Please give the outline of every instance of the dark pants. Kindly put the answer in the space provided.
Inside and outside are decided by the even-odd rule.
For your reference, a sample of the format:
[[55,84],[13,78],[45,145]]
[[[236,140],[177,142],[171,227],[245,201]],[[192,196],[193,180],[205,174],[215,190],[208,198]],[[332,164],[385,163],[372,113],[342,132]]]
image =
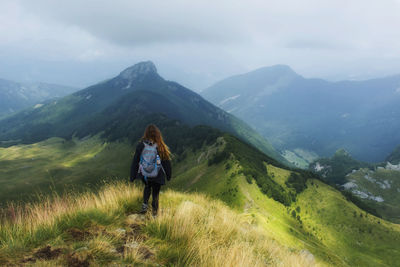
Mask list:
[[152,194],[152,204],[153,212],[157,212],[158,210],[159,198],[159,194],[161,185],[158,183],[152,182],[148,182],[145,186],[144,190],[144,194],[143,196],[145,205],[146,203],[147,205],[150,197],[151,192]]

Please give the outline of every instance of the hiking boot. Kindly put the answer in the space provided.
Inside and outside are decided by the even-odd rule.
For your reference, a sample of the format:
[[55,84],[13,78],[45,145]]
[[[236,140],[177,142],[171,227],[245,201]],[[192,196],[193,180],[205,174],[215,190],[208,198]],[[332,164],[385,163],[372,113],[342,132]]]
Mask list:
[[158,215],[158,214],[157,210],[152,210],[152,216],[155,217]]
[[148,204],[143,203],[142,206],[142,208],[140,212],[141,214],[145,214],[147,212],[148,208]]

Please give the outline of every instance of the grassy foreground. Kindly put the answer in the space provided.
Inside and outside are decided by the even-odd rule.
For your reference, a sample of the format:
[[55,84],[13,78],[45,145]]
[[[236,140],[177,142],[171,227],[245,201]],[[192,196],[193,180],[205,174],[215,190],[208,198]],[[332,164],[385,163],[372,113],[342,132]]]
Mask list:
[[140,266],[267,266],[315,266],[314,259],[305,253],[286,248],[266,236],[264,230],[253,223],[251,219],[231,209],[218,200],[213,200],[204,195],[195,193],[187,194],[168,190],[160,195],[161,212],[157,218],[135,214],[140,207],[141,199],[141,188],[120,182],[106,185],[97,193],[86,193],[79,195],[54,196],[43,200],[40,204],[27,205],[23,208],[12,206],[8,207],[8,218],[4,219],[0,227],[0,265],[62,266],[123,265],[136,264]]
[[[63,197],[33,199],[37,204],[28,204],[23,212],[15,204],[7,210],[8,219],[0,228],[0,266],[18,264],[23,260],[27,264],[81,266],[87,265],[130,264],[134,260],[141,265],[214,265],[207,257],[235,265],[224,257],[243,258],[243,265],[249,265],[247,261],[274,266],[305,266],[313,264],[332,266],[396,266],[400,259],[400,225],[388,222],[365,212],[350,202],[337,190],[318,180],[308,178],[306,186],[290,203],[285,205],[264,193],[256,180],[269,182],[268,188],[277,188],[280,193],[295,193],[287,182],[293,171],[281,167],[258,152],[234,138],[225,135],[196,148],[187,147],[173,157],[173,176],[161,198],[162,214],[155,220],[135,215],[140,206],[141,191],[136,188],[130,188],[124,183],[105,186],[98,193],[78,193],[89,188],[92,192],[97,191],[100,180],[126,180],[129,174],[129,166],[132,155],[132,145],[127,142],[105,142],[97,137],[80,140],[51,139],[31,145],[21,145],[0,149],[0,200],[5,207],[10,196],[21,197],[30,192],[39,191],[43,193],[62,192]],[[217,232],[234,226],[236,230],[230,235]],[[136,258],[125,255],[134,248]],[[239,247],[242,254],[229,255]]]

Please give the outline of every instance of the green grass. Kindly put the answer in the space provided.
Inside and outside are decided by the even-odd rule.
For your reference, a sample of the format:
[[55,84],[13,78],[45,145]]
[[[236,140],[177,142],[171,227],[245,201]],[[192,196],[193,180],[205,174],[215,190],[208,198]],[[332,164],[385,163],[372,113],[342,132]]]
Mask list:
[[[400,223],[400,172],[395,170],[390,170],[382,168],[378,168],[373,171],[363,168],[362,168],[348,175],[347,179],[356,183],[357,185],[357,190],[369,193],[374,196],[379,196],[383,198],[384,202],[379,202],[371,200],[365,200],[370,205],[379,211],[383,218],[399,223]],[[365,178],[366,175],[376,181],[373,182]]]
[[[81,209],[68,210],[75,205],[74,196],[65,202],[59,201],[60,208],[41,220],[47,222],[31,231],[28,224],[3,225],[0,231],[1,248],[0,261],[6,262],[15,257],[28,257],[37,249],[48,244],[55,248],[60,247],[71,253],[83,247],[88,248],[78,253],[82,258],[93,257],[91,262],[116,263],[160,264],[181,266],[192,262],[194,254],[209,259],[211,252],[207,250],[202,254],[198,247],[194,250],[187,250],[190,239],[172,233],[171,219],[178,214],[169,214],[168,210],[176,211],[185,200],[195,201],[197,192],[207,194],[207,199],[199,201],[201,209],[191,204],[187,207],[201,214],[203,209],[208,210],[221,201],[248,223],[261,228],[264,236],[284,251],[286,247],[295,251],[309,251],[319,264],[331,266],[393,266],[400,261],[400,226],[368,214],[346,200],[340,192],[318,180],[308,178],[307,187],[288,204],[284,205],[263,193],[253,176],[244,170],[254,168],[257,179],[270,179],[273,186],[279,186],[287,194],[296,192],[286,184],[292,172],[273,160],[246,146],[235,138],[225,135],[213,143],[199,147],[188,147],[181,153],[173,158],[173,180],[166,186],[171,189],[190,193],[185,195],[169,191],[170,197],[161,196],[161,206],[171,217],[165,222],[149,220],[141,231],[147,238],[142,245],[155,253],[152,263],[143,259],[137,249],[122,257],[112,251],[124,241],[114,233],[116,229],[126,227],[127,215],[139,210],[141,193],[137,191],[132,195],[124,189],[120,189],[127,195],[120,196],[109,193],[106,198],[100,193],[100,199],[89,205],[84,200]],[[129,142],[104,143],[98,136],[84,140],[74,140],[52,139],[31,145],[2,148],[0,155],[1,161],[11,163],[0,173],[2,182],[12,173],[18,183],[10,189],[17,193],[27,182],[34,184],[44,192],[41,182],[46,186],[56,183],[55,189],[64,190],[63,184],[84,188],[89,181],[93,184],[105,179],[124,179],[128,177],[130,160],[132,156],[132,147]],[[71,241],[70,228],[88,232],[89,239]],[[42,179],[40,175],[46,173],[46,168],[59,180]],[[31,168],[16,168],[32,161],[33,154],[37,160]],[[7,215],[20,214],[15,205],[7,209]],[[212,160],[223,151],[231,152],[218,161]],[[51,208],[51,200],[40,205]],[[207,240],[211,245],[219,240]],[[16,222],[23,220],[14,215]],[[54,261],[67,261],[65,257]],[[71,189],[68,195],[75,196]],[[202,225],[200,218],[196,225]],[[7,189],[0,193],[8,194]],[[65,170],[57,173],[58,168]]]
[[[205,152],[188,154],[185,160],[177,171],[176,176],[170,186],[181,190],[205,192],[209,195],[220,198],[226,203],[250,217],[264,227],[270,237],[284,245],[298,249],[305,249],[309,251],[316,257],[330,265],[337,266],[393,266],[400,258],[399,250],[400,246],[400,226],[390,223],[365,212],[346,200],[340,192],[318,180],[312,179],[308,180],[306,189],[297,196],[297,200],[287,207],[263,194],[255,183],[248,184],[245,176],[240,172],[242,168],[240,161],[233,158],[215,165],[208,166],[202,153],[212,157],[214,148],[210,147]],[[267,163],[268,174],[280,185],[287,190],[286,182],[292,172]],[[220,193],[229,188],[232,184],[238,189],[234,203],[231,199],[221,197]],[[295,216],[291,215],[295,210]],[[229,170],[225,166],[230,166]]]
[[5,148],[0,148],[0,202],[4,204],[6,201],[15,200],[34,199],[36,195],[49,193],[55,190],[58,192],[87,189],[92,187],[103,180],[115,179],[115,177],[128,178],[129,174],[129,166],[132,156],[132,148],[130,144],[126,142],[115,143],[107,143],[97,137],[84,140],[52,138],[45,141],[29,145],[18,145]]
[[289,162],[293,164],[297,167],[304,169],[307,169],[310,163],[305,159],[300,156],[294,152],[293,151],[285,150],[284,152],[283,150],[282,156]]
[[313,185],[309,185],[308,189],[303,192],[300,196],[298,202],[301,208],[301,216],[304,227],[307,231],[318,238],[322,243],[336,254],[341,254],[343,259],[350,265],[365,266],[394,266],[400,256],[399,244],[400,238],[399,225],[388,222],[374,216],[366,213],[347,201],[338,191],[317,181],[313,181]]
[[176,171],[174,168],[174,179],[168,185],[169,188],[177,189],[181,191],[196,192],[206,192],[211,196],[222,200],[231,207],[238,207],[242,205],[242,197],[238,189],[237,180],[226,164],[209,165],[208,161],[217,153],[225,148],[225,142],[221,136],[215,144],[204,148],[196,153],[188,152],[185,159],[177,164]]
[[[264,266],[266,262],[271,266],[314,266],[315,261],[307,258],[298,251],[292,250],[278,244],[266,236],[263,229],[254,224],[249,224],[247,219],[218,201],[200,194],[185,194],[169,191],[161,194],[161,214],[156,218],[131,213],[139,210],[141,198],[141,187],[133,187],[124,183],[113,183],[105,186],[97,193],[86,193],[82,195],[69,195],[42,200],[41,205],[30,205],[17,213],[17,218],[13,220],[7,219],[0,227],[0,264],[20,265],[23,259],[36,266],[55,266],[76,264],[111,265],[135,264],[142,266]],[[57,254],[52,256],[48,254],[41,258],[37,252],[47,247],[48,251]],[[33,222],[29,224],[25,220]]]
[[[357,196],[359,203],[366,205],[381,217],[396,223],[400,223],[400,171],[387,169],[384,166],[388,163],[378,163],[374,164],[357,161],[351,157],[348,153],[343,150],[339,150],[333,157],[318,160],[313,163],[312,169],[318,164],[323,167],[319,172],[327,182],[334,183],[338,183],[342,185],[350,181],[358,186],[345,190],[349,192],[356,191],[353,194]],[[395,161],[398,150],[395,150],[389,158]],[[379,202],[372,198],[382,197],[383,201]],[[364,193],[362,196],[360,192]]]
[[284,150],[282,154],[283,157],[289,162],[295,165],[296,167],[304,169],[308,169],[309,165],[318,158],[318,155],[314,152],[303,149],[297,148],[292,151],[288,150]]

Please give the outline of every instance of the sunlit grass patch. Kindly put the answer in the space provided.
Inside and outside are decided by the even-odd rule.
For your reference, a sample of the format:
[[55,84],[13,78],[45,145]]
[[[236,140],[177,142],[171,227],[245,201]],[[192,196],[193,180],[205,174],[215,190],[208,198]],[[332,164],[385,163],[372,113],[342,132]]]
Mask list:
[[[137,264],[146,266],[164,265],[187,266],[283,266],[307,266],[315,264],[300,254],[280,245],[266,236],[262,229],[255,225],[249,224],[247,218],[232,210],[221,202],[199,194],[184,194],[169,190],[161,194],[161,210],[158,217],[131,215],[140,207],[142,188],[122,183],[116,183],[106,186],[97,193],[86,193],[79,195],[56,196],[42,200],[42,204],[32,204],[22,208],[15,207],[14,217],[3,220],[0,229],[0,263],[5,264],[31,263],[38,266],[51,265],[86,264],[90,263],[103,265],[116,264]],[[47,253],[44,258],[40,258],[37,253],[42,250]]]
[[6,148],[0,148],[0,206],[5,204],[6,201],[27,200],[37,199],[37,194],[48,194],[55,190],[60,193],[67,191],[83,191],[87,188],[93,188],[99,184],[102,180],[109,180],[113,179],[117,176],[126,178],[129,174],[129,166],[132,155],[132,145],[128,142],[112,143],[108,143],[96,136],[89,138],[80,140],[74,138],[70,140],[66,140],[61,138],[53,138],[37,143],[29,145],[17,145]]

